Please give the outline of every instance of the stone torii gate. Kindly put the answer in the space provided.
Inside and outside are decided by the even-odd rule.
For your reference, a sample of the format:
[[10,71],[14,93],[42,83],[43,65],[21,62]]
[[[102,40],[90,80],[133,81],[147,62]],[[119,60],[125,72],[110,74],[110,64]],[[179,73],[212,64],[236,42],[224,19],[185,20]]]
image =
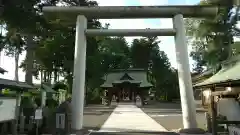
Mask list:
[[[74,71],[73,83],[72,96],[72,101],[73,109],[72,116],[73,120],[72,127],[73,130],[81,130],[83,125],[83,119],[85,84],[86,56],[86,49],[87,45],[86,40],[86,36],[90,35],[93,36],[175,36],[175,43],[176,53],[179,84],[181,98],[181,102],[184,128],[197,128],[196,119],[196,110],[192,86],[189,62],[188,55],[188,51],[186,41],[186,36],[184,24],[183,20],[183,16],[187,18],[192,17],[214,17],[218,11],[218,7],[204,6],[129,6],[111,6],[89,7],[55,7],[47,6],[43,8],[43,12],[49,17],[57,19],[65,23],[73,23],[76,19],[76,31],[75,48]],[[121,19],[123,18],[173,18],[173,22],[174,28],[172,29],[87,29],[87,19]]]

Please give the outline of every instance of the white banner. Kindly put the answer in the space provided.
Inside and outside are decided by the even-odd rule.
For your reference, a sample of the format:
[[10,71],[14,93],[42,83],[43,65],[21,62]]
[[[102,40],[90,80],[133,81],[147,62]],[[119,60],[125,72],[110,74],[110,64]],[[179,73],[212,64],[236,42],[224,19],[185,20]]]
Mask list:
[[0,122],[2,121],[6,121],[15,119],[16,103],[16,99],[12,98],[5,98],[7,97],[1,98],[0,96]]
[[35,112],[35,119],[38,120],[42,119],[42,109],[36,109]]
[[56,128],[64,129],[65,127],[65,114],[59,113],[57,113],[56,116]]

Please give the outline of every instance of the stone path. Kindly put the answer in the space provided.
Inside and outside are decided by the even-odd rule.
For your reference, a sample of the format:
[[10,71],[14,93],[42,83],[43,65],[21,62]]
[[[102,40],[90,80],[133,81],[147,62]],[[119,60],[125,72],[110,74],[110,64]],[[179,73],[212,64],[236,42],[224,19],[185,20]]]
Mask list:
[[102,126],[100,130],[97,132],[166,132],[167,130],[162,126],[155,121],[146,114],[139,108],[134,105],[118,105],[107,120]]

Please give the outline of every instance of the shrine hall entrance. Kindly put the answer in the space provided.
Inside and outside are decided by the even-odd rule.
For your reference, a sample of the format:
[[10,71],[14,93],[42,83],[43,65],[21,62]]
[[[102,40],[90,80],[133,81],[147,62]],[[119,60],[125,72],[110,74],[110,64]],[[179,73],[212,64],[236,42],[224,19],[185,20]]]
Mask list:
[[144,96],[148,96],[148,94],[146,94],[152,86],[152,85],[148,80],[148,71],[147,71],[143,69],[137,69],[131,68],[133,69],[119,69],[111,71],[105,74],[106,75],[102,78],[106,81],[100,86],[109,94],[104,94],[107,96],[105,97],[108,101],[110,106],[112,102],[112,101],[123,102],[136,102],[136,98],[140,98],[141,102],[143,98],[144,100]]
[[115,96],[117,101],[120,102],[135,102],[136,100],[136,96],[141,94],[138,91],[137,93],[137,89],[139,89],[139,85],[141,84],[133,84],[129,82],[123,82],[123,83],[116,85],[115,86],[115,90],[113,94]]
[[130,89],[128,88],[123,88],[120,93],[120,97],[121,101],[129,101],[133,100],[132,95],[134,95]]

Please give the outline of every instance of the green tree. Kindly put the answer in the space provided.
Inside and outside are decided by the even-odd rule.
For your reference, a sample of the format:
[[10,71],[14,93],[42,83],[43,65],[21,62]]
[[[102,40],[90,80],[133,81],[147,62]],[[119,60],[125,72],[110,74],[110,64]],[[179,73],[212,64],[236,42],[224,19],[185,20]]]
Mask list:
[[[47,0],[43,1],[37,0],[27,1],[29,0],[17,1],[9,0],[2,3],[4,10],[0,19],[6,26],[17,30],[16,33],[20,33],[21,38],[17,39],[23,39],[24,44],[20,46],[26,50],[27,54],[25,59],[21,66],[26,72],[25,80],[29,83],[32,83],[32,75],[34,75],[37,79],[40,74],[45,82],[50,82],[53,77],[55,82],[58,82],[59,76],[63,76],[67,83],[69,92],[71,92],[72,87],[73,71],[75,36],[75,25],[68,25],[62,24],[57,20],[45,20],[40,9],[44,5],[56,5],[60,0]],[[165,53],[159,50],[158,44],[159,42],[156,37],[147,37],[134,40],[130,47],[124,37],[87,37],[87,47],[86,70],[86,90],[89,95],[93,95],[89,98],[96,97],[95,99],[101,95],[96,88],[102,83],[101,77],[110,69],[135,67],[136,68],[144,68],[150,70],[152,75],[152,80],[156,88],[161,91],[169,92],[173,85],[170,85],[170,82],[174,83],[174,75],[167,57]],[[93,1],[83,0],[75,1],[77,0],[62,0],[63,3],[70,6],[75,6],[79,5],[84,6],[97,6],[97,3]],[[103,28],[107,29],[110,24],[107,24],[103,27],[98,20],[88,20],[88,28]],[[15,49],[17,46],[14,41],[12,44]]]
[[157,37],[144,37],[146,38],[136,39],[133,41],[130,49],[131,55],[132,66],[136,68],[142,68],[146,69],[150,71],[150,80],[151,82],[154,86],[155,95],[158,99],[160,96],[164,96],[166,100],[170,100],[175,97],[179,97],[175,95],[179,95],[179,91],[177,86],[178,84],[177,80],[176,73],[175,71],[171,69],[171,66],[167,56],[163,51],[160,51],[158,44],[161,41],[158,41]]
[[20,33],[18,33],[17,29],[13,28],[9,28],[8,26],[7,32],[8,31],[5,37],[4,43],[3,43],[5,48],[5,52],[7,56],[9,56],[14,57],[15,61],[15,80],[18,81],[19,81],[18,73],[19,65],[19,55],[21,55],[22,51],[23,53],[25,43],[23,39],[23,37],[21,37]]
[[104,38],[103,38],[99,46],[99,51],[102,57],[101,60],[103,70],[107,70],[106,71],[113,69],[122,68],[124,69],[129,68],[130,64],[130,59],[128,55],[130,54],[130,51],[127,43],[124,37],[106,37]]
[[194,70],[198,72],[200,72],[203,70],[202,66],[206,66],[209,68],[213,67],[220,62],[229,58],[232,54],[231,44],[233,43],[233,36],[231,32],[232,26],[233,25],[228,23],[229,17],[228,13],[229,13],[232,8],[232,1],[218,0],[205,0],[200,2],[201,5],[220,5],[224,6],[220,10],[215,19],[208,19],[210,18],[202,19],[186,19],[185,23],[187,28],[187,34],[189,37],[189,41],[188,43],[193,46],[192,47],[193,51],[192,50],[191,55],[196,62],[197,62],[196,66]]
[[7,1],[6,0],[2,1],[1,5],[3,9],[1,13],[1,17],[0,19],[4,21],[6,25],[19,30],[17,31],[26,37],[26,58],[28,62],[26,64],[26,75],[25,79],[28,83],[32,83],[32,74],[34,50],[33,49],[35,44],[34,43],[34,37],[38,27],[37,27],[39,22],[42,22],[38,13],[40,10],[37,4],[41,2],[41,0],[30,0],[32,1],[27,0],[19,1],[11,0]]
[[158,42],[157,37],[147,37],[139,39],[134,39],[132,43],[130,51],[131,51],[132,65],[132,66],[136,68],[140,68],[149,69],[150,65],[152,64],[151,61],[151,57],[152,53],[154,50],[158,50],[158,46],[159,40]]
[[[51,5],[53,6],[60,1],[55,0],[50,1],[45,1],[40,4],[37,2],[33,4],[36,8],[31,7],[35,10],[36,17],[32,16],[29,18],[35,18],[35,22],[37,30],[32,29],[32,27],[27,27],[26,30],[29,30],[27,35],[26,42],[28,43],[26,48],[27,52],[26,58],[24,62],[21,66],[25,69],[26,73],[26,80],[31,80],[32,72],[36,76],[38,76],[39,71],[43,72],[43,76],[45,81],[49,81],[52,77],[52,73],[54,73],[54,80],[57,80],[57,76],[61,75],[65,76],[70,84],[71,84],[73,68],[72,69],[73,61],[75,35],[74,28],[75,30],[75,25],[66,26],[57,22],[59,21],[53,20],[45,20],[43,16],[40,13],[39,7],[43,5]],[[95,6],[97,2],[82,0],[78,1],[72,0],[67,0],[65,1],[61,1],[67,5],[74,6],[78,5],[91,6]],[[88,42],[87,59],[89,59],[93,53],[94,54],[97,49],[96,39],[94,38],[88,37]],[[94,28],[100,27],[100,23],[96,20],[88,20],[89,28]]]

